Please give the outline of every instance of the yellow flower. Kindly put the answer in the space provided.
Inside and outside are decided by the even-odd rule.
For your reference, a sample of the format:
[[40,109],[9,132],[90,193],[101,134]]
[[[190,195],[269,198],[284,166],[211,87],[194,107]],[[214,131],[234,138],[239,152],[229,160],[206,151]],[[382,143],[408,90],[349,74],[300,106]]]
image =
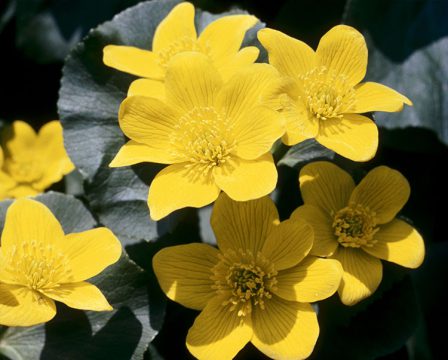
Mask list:
[[174,7],[164,20],[158,26],[153,37],[152,51],[145,50],[134,47],[109,45],[105,47],[103,60],[106,65],[140,77],[159,80],[164,80],[169,61],[175,55],[187,51],[194,51],[206,55],[220,71],[222,78],[227,79],[237,69],[253,63],[258,58],[259,50],[255,47],[246,47],[240,50],[246,31],[255,25],[258,19],[250,15],[234,15],[222,17],[210,23],[198,37],[196,31],[194,23],[195,9],[191,3],[185,2]]
[[276,187],[277,173],[270,150],[273,143],[285,133],[278,113],[265,105],[280,89],[283,83],[275,69],[267,64],[252,64],[236,73],[229,81],[223,83],[220,75],[204,54],[188,52],[178,55],[170,62],[165,84],[153,81],[153,87],[145,87],[123,101],[119,113],[119,125],[130,141],[122,147],[110,166],[115,167],[144,162],[171,164],[156,175],[150,186],[148,200],[151,217],[157,221],[173,211],[187,206],[201,207],[213,202],[222,190],[235,200],[242,201],[258,198],[271,192]]
[[319,143],[341,155],[355,161],[366,161],[374,157],[378,146],[378,131],[374,122],[367,117],[359,114],[374,111],[396,112],[402,110],[403,104],[412,105],[410,100],[392,89],[378,83],[370,82],[360,83],[366,75],[368,53],[364,37],[352,27],[341,25],[334,27],[322,37],[316,52],[304,43],[275,30],[263,29],[258,32],[258,38],[269,54],[269,62],[283,74],[291,78],[290,101],[285,99],[285,111],[287,118],[287,130],[282,142],[288,145],[293,145],[307,138],[315,138]]
[[417,268],[422,263],[425,253],[423,240],[418,231],[405,222],[394,217],[408,200],[410,193],[410,186],[401,173],[386,166],[379,166],[370,171],[356,187],[350,175],[332,163],[326,162],[314,162],[303,167],[299,175],[300,187],[304,204],[293,212],[291,219],[304,219],[313,227],[315,236],[312,254],[319,256],[331,256],[340,261],[344,269],[341,285],[338,291],[342,302],[347,305],[352,305],[369,296],[376,290],[382,279],[382,259],[410,268]]
[[310,355],[318,338],[319,328],[315,312],[309,303],[327,298],[335,292],[340,283],[342,270],[338,261],[308,255],[313,243],[313,230],[304,220],[287,220],[281,223],[275,206],[269,197],[246,202],[234,202],[223,193],[215,203],[211,220],[211,224],[217,239],[219,250],[209,245],[196,243],[165,248],[158,252],[153,259],[153,267],[161,287],[168,297],[186,307],[201,311],[188,333],[186,341],[189,351],[199,359],[231,359],[250,341],[267,356],[278,359],[303,359]]
[[105,268],[118,260],[121,253],[121,245],[111,231],[105,228],[98,228],[83,232],[65,235],[61,226],[49,209],[39,202],[28,199],[18,199],[8,209],[1,239],[0,256],[0,324],[11,326],[28,326],[49,321],[57,314],[54,300],[62,302],[72,308],[99,311],[113,310],[97,287],[85,281],[98,274]]
[[63,176],[74,170],[74,165],[70,160],[64,148],[63,139],[62,128],[59,121],[52,121],[44,125],[40,130],[38,134],[26,123],[22,121],[14,121],[11,126],[4,130],[2,134],[2,149],[0,149],[0,200],[9,197],[14,198],[23,197],[37,194],[42,192],[52,184],[61,180]]

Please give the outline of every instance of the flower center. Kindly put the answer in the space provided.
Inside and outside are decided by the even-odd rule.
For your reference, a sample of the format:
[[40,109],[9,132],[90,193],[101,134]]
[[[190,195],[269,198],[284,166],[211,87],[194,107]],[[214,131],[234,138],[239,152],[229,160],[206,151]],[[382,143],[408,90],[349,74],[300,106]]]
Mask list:
[[348,82],[346,76],[329,71],[325,66],[315,68],[299,78],[303,83],[303,97],[307,107],[311,114],[317,118],[323,120],[334,118],[341,118],[343,114],[353,108],[355,101],[355,92],[353,88]]
[[199,107],[192,110],[180,118],[175,131],[171,138],[171,142],[177,156],[188,157],[189,163],[187,166],[192,169],[195,173],[207,176],[212,169],[225,163],[230,159],[232,151],[235,149],[235,142],[231,125],[226,117],[222,116],[212,107]]
[[61,281],[68,282],[71,277],[71,270],[68,259],[65,255],[52,245],[48,244],[41,244],[33,241],[24,242],[19,246],[14,246],[10,248],[8,252],[4,253],[4,267],[2,271],[4,274],[4,281],[8,283],[25,286],[32,290],[37,291],[57,287]]
[[338,237],[338,241],[342,246],[358,248],[362,246],[372,247],[377,241],[372,238],[379,229],[376,225],[375,213],[371,211],[367,208],[357,204],[343,208],[337,212],[334,218],[333,223],[334,234]]
[[271,292],[277,282],[276,277],[277,273],[274,268],[273,264],[260,253],[255,256],[248,250],[244,251],[240,249],[238,252],[230,250],[220,255],[220,261],[213,269],[214,274],[212,278],[215,282],[214,288],[219,293],[228,296],[227,300],[223,302],[223,306],[230,305],[230,311],[236,310],[239,317],[241,317],[251,313],[253,307],[257,306],[261,309],[264,309],[264,302],[272,297]]
[[158,61],[160,66],[166,69],[171,58],[176,55],[182,52],[189,51],[193,51],[202,53],[209,56],[210,50],[208,45],[200,44],[197,40],[187,36],[184,36],[171,43],[166,47],[157,53],[158,55]]
[[6,159],[4,166],[5,172],[9,174],[13,179],[19,183],[31,183],[40,179],[43,175],[43,170],[40,162],[31,157],[24,159]]

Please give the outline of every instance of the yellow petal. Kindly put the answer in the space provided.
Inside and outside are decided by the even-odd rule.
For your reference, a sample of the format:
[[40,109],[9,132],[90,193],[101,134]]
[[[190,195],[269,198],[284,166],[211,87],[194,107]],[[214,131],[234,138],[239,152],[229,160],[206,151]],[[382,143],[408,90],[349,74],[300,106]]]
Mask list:
[[379,166],[370,171],[355,188],[350,198],[350,203],[360,204],[374,212],[378,223],[383,224],[391,221],[406,203],[410,195],[410,185],[404,176],[398,171],[385,166]]
[[378,242],[372,247],[363,247],[364,251],[378,258],[392,262],[408,268],[417,268],[422,264],[425,254],[425,248],[423,239],[417,230],[402,220],[395,219],[391,222],[381,226],[379,230],[375,235],[375,239]]
[[199,208],[211,203],[218,197],[220,190],[215,183],[210,177],[194,174],[190,168],[188,168],[186,163],[169,165],[156,175],[150,186],[148,197],[148,204],[150,211],[150,215],[153,220],[159,220],[174,211],[186,207],[194,207]]
[[174,149],[170,139],[171,134],[175,131],[175,127],[178,121],[179,114],[171,107],[157,99],[153,98],[138,96],[132,96],[124,100],[120,106],[119,119],[119,123],[122,130],[129,138],[137,142],[148,145],[152,148],[155,148],[161,155],[164,150],[167,153],[165,163],[172,157],[172,153]]
[[281,113],[285,120],[286,130],[285,134],[282,138],[283,143],[289,146],[291,146],[310,138],[314,138],[318,134],[319,128],[319,121],[310,115],[304,104],[300,99],[296,101],[290,99],[285,102]]
[[364,116],[356,114],[344,114],[342,119],[333,118],[320,122],[320,129],[316,139],[321,144],[339,154],[351,160],[361,162],[370,160],[375,156],[378,146],[378,130],[376,124],[370,119]]
[[237,311],[230,312],[228,307],[221,304],[227,299],[220,297],[216,297],[209,301],[207,305],[196,319],[187,336],[186,343],[188,349],[197,359],[222,360],[232,359],[250,340],[253,334],[250,322],[250,318],[242,318],[237,315]]
[[277,277],[277,281],[275,294],[287,300],[302,302],[316,302],[328,298],[336,292],[340,284],[343,272],[341,264],[337,260],[329,259],[323,259],[312,256],[308,256],[299,264],[291,268],[280,271]]
[[366,253],[361,249],[355,249],[339,247],[334,256],[341,264],[343,268],[342,280],[338,291],[341,301],[346,305],[354,305],[360,301],[368,297],[376,291],[382,279],[382,265],[380,260]]
[[336,250],[338,246],[337,238],[336,240],[332,224],[333,220],[329,213],[322,210],[322,209],[312,205],[305,204],[305,205],[298,207],[291,215],[291,219],[303,219],[312,226],[314,234],[314,240],[313,245],[310,251],[311,255],[326,257],[332,255]]
[[228,58],[228,61],[219,67],[219,71],[224,81],[226,81],[234,75],[239,69],[250,65],[255,62],[259,55],[259,49],[253,45],[248,47],[242,48],[239,52],[232,56]]
[[115,69],[141,77],[156,79],[163,79],[164,75],[164,69],[159,64],[157,55],[150,51],[128,46],[107,45],[103,50],[103,60],[104,64]]
[[355,186],[354,182],[349,174],[337,166],[329,162],[323,161],[318,161],[306,165],[301,169],[299,178],[301,194],[305,205],[312,205],[319,208],[331,216],[339,210],[348,205],[349,198]]
[[374,111],[396,112],[402,110],[404,104],[411,105],[413,104],[408,98],[394,90],[382,84],[371,82],[358,84],[355,88],[356,99],[355,106],[350,112],[362,113]]
[[10,188],[7,191],[7,196],[10,198],[14,198],[16,199],[25,197],[34,196],[43,192],[43,189],[37,189],[30,184],[21,184],[14,182],[14,186]]
[[273,296],[270,300],[265,303],[266,308],[263,310],[256,309],[253,314],[252,318],[253,322],[254,335],[251,341],[258,349],[268,356],[275,359],[305,359],[312,353],[319,334],[319,327],[316,314],[310,304],[302,303],[292,302]]
[[224,16],[212,22],[203,30],[198,39],[199,43],[205,47],[208,47],[210,55],[217,66],[219,67],[226,64],[229,58],[233,55],[237,53],[240,48],[247,30],[254,26],[258,20],[255,16],[249,15],[231,15],[229,16]]
[[170,47],[179,40],[188,39],[196,40],[197,37],[194,22],[195,10],[193,4],[184,1],[183,3],[176,5],[165,18],[161,21],[156,30],[154,35],[152,47],[154,52],[158,52]]
[[10,126],[6,127],[2,132],[2,146],[6,156],[11,156],[14,158],[19,158],[28,157],[30,152],[32,152],[34,148],[37,139],[37,135],[33,128],[25,122],[19,120],[13,122]]
[[276,30],[266,28],[258,31],[257,35],[259,40],[268,53],[269,59],[269,63],[276,67],[281,73],[295,78],[313,69],[316,65],[316,57],[314,51],[305,43]]
[[[236,153],[237,156],[247,160],[253,160],[270,151],[274,142],[283,135],[284,131],[279,113],[266,107],[258,106],[245,116],[237,125],[235,129],[235,136],[237,144]],[[257,118],[257,122],[253,120]]]
[[273,263],[277,271],[292,267],[302,261],[309,252],[313,243],[313,231],[310,225],[302,219],[298,220],[286,220],[282,222],[271,231],[261,251],[263,255]]
[[138,79],[133,81],[130,86],[128,90],[128,96],[137,96],[135,95],[150,97],[158,99],[164,101],[166,97],[165,94],[165,86],[163,82],[149,79]]
[[22,247],[22,242],[34,241],[38,244],[49,244],[54,243],[63,239],[64,235],[63,229],[58,221],[49,209],[41,203],[30,199],[19,199],[9,206],[6,214],[5,225],[1,237],[1,246],[3,250],[10,249],[17,246],[18,252]]
[[268,105],[268,102],[279,95],[283,88],[284,84],[277,70],[269,64],[254,64],[239,70],[230,80],[225,83],[220,92],[217,103],[222,110],[234,123],[236,134],[240,131],[239,126],[246,127],[247,121],[251,119],[250,112],[253,108],[259,105]]
[[218,91],[222,84],[221,76],[213,65],[208,57],[200,53],[190,52],[185,52],[175,56],[170,62],[165,79],[167,101],[180,107],[187,112],[191,111],[196,107],[204,107],[213,106]]
[[68,306],[76,309],[98,311],[110,311],[112,308],[100,290],[95,286],[87,282],[77,282],[73,283],[61,284],[59,286],[51,289],[44,289],[40,291],[53,300],[60,301]]
[[226,194],[222,193],[215,203],[211,217],[211,225],[215,234],[219,248],[223,251],[230,249],[236,250],[241,249],[245,250],[248,249],[254,254],[261,250],[268,235],[272,232],[278,221],[279,217],[277,210],[272,200],[266,196],[256,200],[244,202],[233,201]]
[[54,301],[46,297],[33,292],[27,288],[0,284],[0,324],[7,326],[31,326],[46,322],[52,319],[56,314],[56,307]]
[[338,25],[329,30],[320,40],[316,53],[317,57],[317,61],[320,66],[324,66],[338,74],[346,76],[349,84],[354,85],[358,83],[365,77],[367,66],[368,53],[366,43],[362,34],[352,27],[344,25]]
[[77,282],[86,280],[98,274],[107,267],[117,262],[120,257],[122,250],[121,243],[109,229],[102,227],[78,233],[73,233],[66,235],[66,237],[59,242],[59,247],[63,253],[67,256],[71,270],[70,277],[65,281],[70,282]]
[[221,167],[215,167],[213,172],[216,183],[220,189],[227,193],[233,200],[240,201],[245,201],[259,198],[272,192],[276,186],[277,178],[277,171],[271,154],[267,153],[254,160],[235,159],[227,162]]
[[162,289],[169,298],[186,307],[198,310],[202,310],[211,299],[216,295],[216,291],[212,289],[214,282],[210,277],[213,275],[212,270],[219,260],[218,256],[219,251],[209,245],[196,243],[184,245],[174,246],[165,248],[159,251],[153,258],[153,267],[159,283]]
[[43,190],[52,184],[61,180],[63,176],[69,173],[75,169],[75,167],[68,156],[64,147],[63,134],[63,130],[59,121],[50,121],[43,126],[39,131],[36,143],[36,152],[35,156],[41,160],[45,164],[43,177],[37,182],[33,183],[34,188]]
[[132,139],[125,144],[121,147],[119,151],[115,157],[109,165],[111,167],[117,167],[133,165],[138,163],[145,162],[151,162],[165,164],[170,164],[179,161],[179,158],[173,153],[161,148],[155,148],[147,144],[142,144],[137,142]]

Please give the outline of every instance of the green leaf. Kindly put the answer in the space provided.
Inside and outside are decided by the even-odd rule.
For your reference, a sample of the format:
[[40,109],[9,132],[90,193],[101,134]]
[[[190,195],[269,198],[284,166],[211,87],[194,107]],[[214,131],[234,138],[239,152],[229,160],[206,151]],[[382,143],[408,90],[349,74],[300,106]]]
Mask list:
[[16,0],[7,0],[3,8],[3,11],[0,11],[0,34],[4,28],[14,16],[16,8]]
[[[86,180],[85,193],[92,209],[102,222],[128,244],[142,240],[154,240],[170,230],[176,224],[178,215],[185,212],[177,212],[157,224],[150,220],[147,204],[148,187],[156,173],[162,169],[161,165],[145,163],[134,166],[115,169],[107,167],[126,140],[118,124],[118,111],[120,103],[125,99],[129,85],[135,77],[105,66],[102,61],[102,50],[107,44],[129,45],[145,49],[150,48],[155,30],[159,23],[179,1],[175,0],[156,0],[140,4],[125,11],[115,17],[112,21],[104,23],[90,33],[88,37],[73,50],[67,60],[63,72],[58,107],[61,121],[64,128],[65,145],[69,155]],[[197,11],[196,20],[201,27],[216,17]],[[246,41],[255,40],[255,33],[250,33]]]
[[[155,337],[163,322],[166,301],[152,275],[141,269],[124,252],[120,260],[89,281],[99,287],[114,308],[112,312],[79,311],[58,303],[57,316],[47,324],[23,328],[17,327],[5,329],[0,335],[0,353],[14,360],[19,359],[30,360],[38,358],[49,359],[142,359],[148,344]],[[95,226],[96,222],[83,203],[70,195],[47,193],[34,198],[49,207],[60,222],[67,233],[83,231]],[[6,209],[13,201],[2,201],[0,205],[0,221],[3,226]]]
[[287,150],[286,154],[279,160],[278,165],[285,165],[290,167],[297,168],[303,165],[308,162],[316,160],[333,160],[335,155],[334,152],[324,147],[317,142],[313,139],[308,139],[292,147]]
[[[407,107],[400,113],[393,114],[383,113],[378,113],[374,116],[378,124],[389,129],[411,127],[421,127],[433,130],[444,144],[448,144],[448,99],[446,86],[448,77],[448,29],[446,25],[446,19],[448,15],[448,8],[444,2],[428,0],[416,1],[398,0],[394,1],[382,0],[349,0],[345,13],[345,22],[365,32],[368,41],[369,53],[369,61],[367,79],[385,84],[404,94],[413,101],[414,107]],[[378,19],[381,19],[381,26],[378,26]]]

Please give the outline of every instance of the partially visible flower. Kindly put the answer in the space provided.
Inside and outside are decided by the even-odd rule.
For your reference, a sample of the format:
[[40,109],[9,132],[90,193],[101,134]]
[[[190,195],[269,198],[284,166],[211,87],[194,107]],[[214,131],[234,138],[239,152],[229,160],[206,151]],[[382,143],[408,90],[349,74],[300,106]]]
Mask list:
[[79,233],[65,234],[60,224],[48,208],[39,202],[29,199],[18,199],[8,209],[1,238],[0,257],[0,324],[8,326],[29,326],[49,321],[56,315],[55,299],[73,308],[98,311],[108,311],[113,309],[97,287],[85,281],[98,274],[105,268],[118,260],[121,253],[121,245],[111,231],[105,228],[98,228]]
[[2,147],[0,151],[0,195],[2,199],[10,197],[15,198],[35,195],[42,192],[52,184],[61,180],[63,176],[74,170],[74,166],[67,154],[63,142],[62,128],[59,121],[52,121],[44,125],[37,134],[30,125],[22,121],[14,121],[11,126],[5,129],[2,134]]
[[350,175],[332,163],[326,162],[314,162],[303,167],[299,175],[300,187],[304,204],[293,212],[291,219],[304,219],[313,226],[315,237],[311,254],[319,256],[330,256],[340,261],[344,269],[342,281],[338,291],[342,302],[347,305],[353,305],[372,294],[378,287],[382,279],[382,265],[380,258],[409,268],[416,268],[421,265],[425,252],[423,239],[416,229],[402,220],[394,218],[408,200],[410,193],[410,185],[400,172],[385,166],[379,166],[370,171],[356,187]]
[[285,97],[284,112],[287,117],[287,130],[282,142],[288,145],[293,145],[307,138],[314,138],[323,145],[341,155],[355,161],[366,161],[374,157],[378,146],[378,131],[374,122],[367,117],[359,114],[376,111],[396,112],[402,110],[403,104],[412,105],[411,101],[406,97],[386,86],[372,82],[360,83],[366,75],[368,53],[364,37],[354,28],[344,25],[338,25],[329,30],[321,39],[316,53],[306,44],[273,29],[263,29],[258,32],[258,38],[269,54],[269,62],[283,74],[288,76],[293,80],[289,94],[290,98]]
[[145,78],[157,80],[164,80],[169,61],[177,54],[187,51],[194,51],[206,55],[217,68],[224,79],[229,78],[237,69],[255,62],[260,51],[254,46],[244,48],[240,50],[246,31],[255,25],[258,19],[250,15],[232,15],[222,17],[210,23],[201,33],[198,38],[194,23],[195,9],[191,3],[185,2],[174,7],[166,17],[158,26],[155,32],[152,45],[152,51],[140,49],[136,47],[109,45],[104,48],[104,63],[109,66],[125,72]]
[[313,230],[304,220],[287,220],[280,223],[275,205],[269,197],[247,202],[235,202],[223,193],[214,204],[211,224],[217,239],[219,250],[209,245],[198,243],[168,247],[158,252],[153,259],[153,267],[161,287],[169,298],[187,307],[201,311],[188,333],[186,341],[189,351],[199,359],[231,359],[250,341],[267,356],[277,359],[303,359],[311,354],[319,333],[319,328],[315,311],[309,303],[327,298],[335,292],[341,280],[341,266],[336,260],[324,259],[308,255],[313,243]]
[[276,70],[268,64],[252,64],[241,70],[225,83],[206,55],[187,51],[178,55],[171,61],[164,85],[147,88],[138,95],[128,97],[121,105],[119,113],[119,125],[130,141],[122,147],[110,166],[115,167],[130,165],[141,162],[152,162],[170,165],[157,174],[150,186],[148,200],[151,218],[159,220],[173,211],[187,206],[201,207],[213,202],[222,190],[235,200],[242,201],[254,199],[268,194],[276,187],[277,173],[270,150],[274,142],[284,134],[284,128],[279,114],[269,106],[276,104],[276,94],[281,92],[283,82]]

